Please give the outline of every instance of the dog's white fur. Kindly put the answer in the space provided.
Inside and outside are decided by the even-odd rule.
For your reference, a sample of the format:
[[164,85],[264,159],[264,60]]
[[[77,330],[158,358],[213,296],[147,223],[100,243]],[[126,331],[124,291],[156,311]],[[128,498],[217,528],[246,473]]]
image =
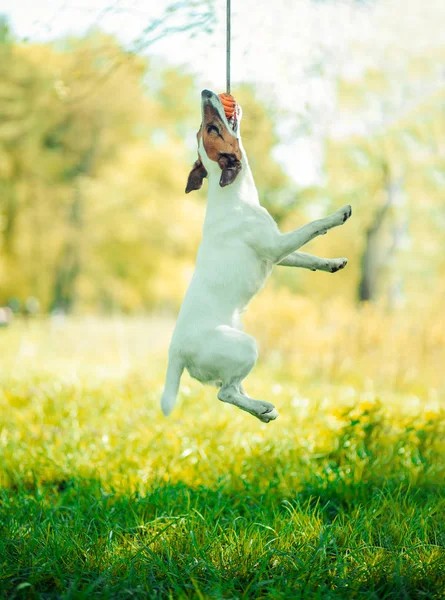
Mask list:
[[242,155],[240,172],[232,184],[220,188],[221,169],[217,162],[208,158],[201,135],[199,143],[199,154],[208,175],[208,200],[201,245],[198,252],[195,272],[182,304],[170,346],[165,388],[160,404],[165,415],[169,415],[174,406],[184,367],[197,380],[219,386],[218,399],[233,404],[267,423],[279,415],[271,403],[250,398],[243,389],[242,382],[256,363],[258,353],[255,339],[241,330],[240,319],[251,299],[263,288],[274,266],[278,264],[332,272],[342,269],[347,263],[346,259],[322,259],[296,250],[317,236],[345,222],[351,214],[351,206],[346,206],[327,217],[312,222],[289,233],[281,233],[272,217],[260,204],[256,187],[239,134],[239,126],[235,133],[226,119],[222,105],[217,95],[204,90],[201,104],[210,103],[216,109],[232,135],[238,138]]

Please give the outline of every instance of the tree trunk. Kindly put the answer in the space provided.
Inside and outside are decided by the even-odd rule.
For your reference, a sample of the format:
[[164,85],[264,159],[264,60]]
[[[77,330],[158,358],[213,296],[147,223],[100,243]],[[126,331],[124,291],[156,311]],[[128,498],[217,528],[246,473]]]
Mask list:
[[379,237],[388,212],[394,201],[394,195],[389,168],[385,163],[383,166],[383,184],[385,188],[387,197],[385,202],[376,213],[371,224],[365,233],[365,247],[361,259],[361,276],[358,289],[359,302],[371,301],[375,301],[377,298],[379,282],[380,250]]
[[83,224],[83,204],[82,177],[91,173],[98,143],[98,130],[93,135],[91,146],[79,163],[73,185],[73,199],[67,219],[69,232],[56,267],[53,288],[53,299],[51,303],[51,310],[58,310],[68,313],[72,311],[75,305],[77,280],[81,270],[81,250],[80,246]]

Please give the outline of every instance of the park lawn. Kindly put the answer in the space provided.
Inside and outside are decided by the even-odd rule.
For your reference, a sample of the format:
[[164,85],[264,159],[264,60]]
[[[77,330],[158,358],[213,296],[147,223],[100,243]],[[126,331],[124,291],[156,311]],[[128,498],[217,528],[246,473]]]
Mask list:
[[[430,387],[421,366],[417,378],[399,377],[390,385],[376,372],[372,381],[351,363],[335,376],[319,367],[308,373],[291,361],[262,360],[246,382],[252,396],[275,402],[280,419],[267,425],[216,399],[215,391],[184,376],[178,406],[170,419],[164,420],[159,409],[171,323],[167,321],[106,320],[73,320],[66,323],[19,323],[0,333],[0,598],[175,598],[440,599],[445,597],[445,420],[443,388]],[[320,356],[330,350],[320,344]],[[366,359],[357,353],[357,366]]]

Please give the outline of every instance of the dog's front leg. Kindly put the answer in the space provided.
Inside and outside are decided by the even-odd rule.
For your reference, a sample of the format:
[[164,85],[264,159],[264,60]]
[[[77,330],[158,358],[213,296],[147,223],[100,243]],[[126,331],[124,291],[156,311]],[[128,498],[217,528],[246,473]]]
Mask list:
[[304,252],[293,252],[278,263],[278,265],[296,267],[308,269],[314,271],[320,270],[323,271],[333,273],[344,268],[348,262],[346,258],[327,259],[318,257]]
[[351,216],[352,210],[350,205],[347,205],[333,213],[327,217],[316,220],[288,233],[278,233],[274,239],[273,247],[265,249],[269,259],[277,265],[286,257],[319,235],[324,234],[330,229],[341,225]]

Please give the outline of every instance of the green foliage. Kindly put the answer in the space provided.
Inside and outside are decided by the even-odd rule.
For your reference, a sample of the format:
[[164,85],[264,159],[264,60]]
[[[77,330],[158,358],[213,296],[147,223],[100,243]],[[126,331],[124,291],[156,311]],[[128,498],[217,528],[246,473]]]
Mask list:
[[[138,56],[126,53],[112,37],[96,33],[84,39],[69,39],[54,45],[9,43],[1,46],[0,133],[0,306],[13,296],[24,299],[31,295],[39,298],[43,309],[133,311],[151,308],[177,308],[189,280],[200,237],[204,212],[203,193],[185,196],[184,188],[190,166],[196,157],[195,143],[187,150],[186,141],[198,128],[200,117],[199,94],[192,77],[176,70],[155,68]],[[245,127],[249,155],[259,176],[262,198],[267,206],[274,207],[274,193],[289,185],[279,166],[269,156],[275,140],[271,118],[246,86],[240,93],[246,114]]]
[[[388,368],[400,373],[390,384],[384,369],[362,375],[360,367],[372,348],[380,354],[395,332],[382,327],[381,338],[371,326],[363,330],[348,369],[333,367],[331,354],[341,342],[326,335],[330,318],[322,317],[318,327],[325,333],[315,340],[304,336],[304,325],[293,326],[293,336],[306,351],[306,371],[293,362],[276,367],[272,361],[258,365],[246,385],[252,395],[274,401],[281,413],[278,422],[267,425],[216,399],[215,390],[183,377],[180,404],[167,422],[160,413],[159,404],[165,369],[165,350],[172,327],[171,321],[74,319],[67,322],[18,323],[0,334],[0,354],[7,357],[0,379],[0,590],[0,597],[61,598],[173,597],[178,598],[293,598],[307,599],[442,598],[445,592],[444,463],[445,417],[442,389],[429,384],[428,362],[412,357],[418,372],[415,380],[403,376],[408,367],[396,353],[386,358]],[[405,321],[410,336],[405,345],[429,343]],[[348,313],[349,327],[364,326],[360,316]],[[288,355],[285,343],[281,349],[283,360]],[[349,334],[342,323],[345,343]]]
[[[71,38],[52,44],[22,44],[15,41],[5,25],[0,46],[0,306],[12,298],[38,297],[43,310],[130,312],[177,309],[190,279],[202,230],[205,190],[186,196],[183,188],[191,165],[196,157],[195,135],[200,119],[199,94],[192,76],[173,67],[154,66],[150,60],[124,50],[114,38],[98,32],[81,39]],[[274,284],[322,299],[340,296],[352,304],[359,296],[397,309],[406,302],[426,307],[445,292],[443,240],[445,226],[444,91],[437,81],[437,66],[444,55],[440,44],[434,52],[405,57],[403,69],[395,76],[390,62],[370,68],[352,81],[338,80],[338,120],[346,126],[368,124],[365,133],[330,136],[326,141],[324,185],[298,190],[272,156],[278,140],[274,128],[281,115],[248,85],[239,86],[234,92],[243,109],[242,134],[262,202],[285,232],[350,201],[355,215],[347,227],[312,242],[306,250],[322,256],[348,256],[349,266],[335,282],[324,274],[309,274],[291,269],[275,269]]]
[[[368,259],[368,268],[373,271],[374,300],[381,299],[392,307],[399,302],[421,303],[426,301],[425,288],[442,287],[444,270],[443,238],[445,227],[444,179],[445,167],[444,141],[445,137],[445,95],[442,85],[438,84],[436,69],[437,54],[444,57],[444,47],[429,55],[407,59],[402,71],[395,74],[389,66],[381,65],[381,70],[367,70],[357,82],[339,82],[340,116],[349,115],[350,123],[371,121],[366,134],[328,140],[326,159],[327,186],[325,193],[332,198],[334,206],[339,206],[347,200],[353,204],[355,227],[345,232],[351,249],[348,253],[351,262],[360,267],[354,275],[358,280],[364,269],[363,258]],[[393,291],[400,286],[399,299]]]
[[303,492],[283,496],[272,486],[263,492],[247,484],[242,492],[221,486],[212,489],[169,484],[156,486],[147,494],[106,492],[99,481],[61,480],[38,486],[20,487],[0,493],[0,502],[7,510],[0,546],[3,558],[2,597],[63,598],[167,597],[184,598],[299,598],[303,599],[388,598],[416,598],[424,596],[436,600],[444,597],[443,549],[445,535],[439,514],[444,508],[444,498],[434,485],[410,491],[405,487],[358,485],[351,487],[319,483],[307,486]]

